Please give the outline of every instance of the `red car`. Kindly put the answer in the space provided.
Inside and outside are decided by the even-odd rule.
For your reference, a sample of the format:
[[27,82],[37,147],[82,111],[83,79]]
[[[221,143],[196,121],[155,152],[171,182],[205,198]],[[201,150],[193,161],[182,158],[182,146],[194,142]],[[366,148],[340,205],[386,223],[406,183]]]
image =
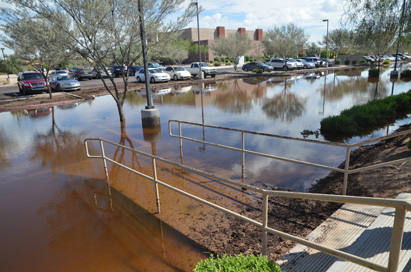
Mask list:
[[18,86],[20,94],[25,95],[29,93],[29,92],[46,91],[48,90],[48,86],[43,76],[40,72],[32,71],[29,71],[25,72],[20,72],[18,75]]

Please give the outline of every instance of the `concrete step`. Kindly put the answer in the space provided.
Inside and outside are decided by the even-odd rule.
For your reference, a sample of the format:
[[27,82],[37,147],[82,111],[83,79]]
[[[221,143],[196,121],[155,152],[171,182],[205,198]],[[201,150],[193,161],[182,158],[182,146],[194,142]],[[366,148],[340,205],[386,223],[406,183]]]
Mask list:
[[[308,240],[313,241],[322,245],[337,249],[365,258],[382,265],[387,266],[388,262],[391,235],[395,212],[394,208],[389,208],[361,205],[349,204],[345,204],[306,238]],[[374,271],[352,263],[301,245],[297,245],[278,261],[282,269],[288,272],[302,272],[306,271],[325,272]],[[404,235],[400,263],[400,271],[407,272],[411,271],[411,212],[408,212],[404,230]],[[411,200],[411,194],[403,193],[398,196],[397,199],[406,199]]]

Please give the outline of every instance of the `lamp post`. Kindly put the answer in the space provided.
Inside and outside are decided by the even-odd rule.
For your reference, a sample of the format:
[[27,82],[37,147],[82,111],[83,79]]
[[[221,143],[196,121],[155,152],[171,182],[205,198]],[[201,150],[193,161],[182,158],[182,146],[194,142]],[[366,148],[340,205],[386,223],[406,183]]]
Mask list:
[[199,69],[198,78],[201,79],[202,79],[201,62],[201,55],[200,38],[199,21],[199,14],[198,1],[192,3],[195,4],[197,9],[197,21],[198,43],[198,47],[199,63]]
[[326,44],[326,61],[324,65],[325,68],[328,68],[328,34],[329,20],[327,19],[323,19],[323,22],[327,22],[327,29]]
[[405,0],[403,0],[402,11],[400,19],[400,23],[398,36],[397,41],[396,55],[395,60],[394,69],[391,73],[390,76],[393,77],[398,77],[397,65],[398,55],[400,41],[402,29],[403,21],[405,6]]

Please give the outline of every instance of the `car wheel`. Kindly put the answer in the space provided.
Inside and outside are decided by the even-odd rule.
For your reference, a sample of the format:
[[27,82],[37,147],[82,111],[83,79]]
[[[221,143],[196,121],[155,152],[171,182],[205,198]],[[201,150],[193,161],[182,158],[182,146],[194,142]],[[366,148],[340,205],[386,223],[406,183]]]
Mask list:
[[304,69],[308,69],[308,66],[306,65],[304,65]]
[[155,83],[156,82],[154,77],[153,77],[150,79],[150,83]]
[[177,75],[174,75],[173,78],[174,81],[177,81],[178,79]]
[[288,71],[288,66],[283,66],[283,70],[286,71]]
[[216,74],[212,74],[211,77],[214,78],[215,78]]
[[247,67],[244,67],[243,70],[245,72],[249,71],[248,70]]
[[57,85],[56,91],[59,92],[61,92],[61,88],[60,85]]
[[140,77],[137,77],[136,79],[138,83],[141,83],[141,81]]
[[21,87],[19,85],[18,88],[19,86],[19,91],[20,95],[23,95],[23,91]]

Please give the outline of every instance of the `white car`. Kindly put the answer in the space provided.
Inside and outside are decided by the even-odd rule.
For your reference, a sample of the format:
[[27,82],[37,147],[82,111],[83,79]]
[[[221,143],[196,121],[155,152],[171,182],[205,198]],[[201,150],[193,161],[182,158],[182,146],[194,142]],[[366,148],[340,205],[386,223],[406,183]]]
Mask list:
[[[168,74],[163,72],[159,69],[155,68],[149,68],[149,73],[150,83],[162,82],[166,82],[170,80],[172,78]],[[140,69],[135,75],[135,77],[138,83],[146,81],[145,80],[145,76],[144,69]]]
[[266,64],[271,66],[275,69],[281,69],[285,71],[286,71],[289,69],[297,69],[297,66],[295,62],[288,62],[287,60],[287,64],[284,59],[278,58],[273,58],[269,59],[265,62]]
[[294,63],[296,65],[297,69],[301,69],[305,66],[300,62],[299,62],[296,60],[292,58],[288,58],[290,59],[287,59],[287,64],[290,63]]
[[165,73],[169,74],[172,79],[173,77],[173,80],[186,79],[191,79],[192,76],[191,73],[184,68],[180,66],[176,67],[172,67],[170,66],[165,69]]
[[304,69],[308,69],[315,68],[315,63],[311,62],[307,62],[306,60],[302,59],[297,59],[296,61],[302,64]]

